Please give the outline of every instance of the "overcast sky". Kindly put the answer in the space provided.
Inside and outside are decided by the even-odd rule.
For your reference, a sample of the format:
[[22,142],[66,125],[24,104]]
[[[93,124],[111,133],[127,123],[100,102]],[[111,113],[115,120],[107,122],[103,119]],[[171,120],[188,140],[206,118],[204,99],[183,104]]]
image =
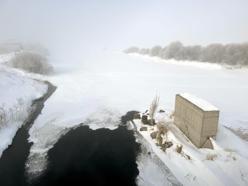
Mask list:
[[55,48],[62,48],[66,45],[72,47],[72,46],[105,49],[117,49],[126,48],[132,45],[147,47],[152,46],[156,44],[165,45],[172,41],[179,40],[186,44],[204,44],[219,42],[223,43],[236,42],[244,42],[248,41],[248,0],[124,0],[59,0],[0,0],[0,40],[15,39],[25,41],[37,41],[48,45]]

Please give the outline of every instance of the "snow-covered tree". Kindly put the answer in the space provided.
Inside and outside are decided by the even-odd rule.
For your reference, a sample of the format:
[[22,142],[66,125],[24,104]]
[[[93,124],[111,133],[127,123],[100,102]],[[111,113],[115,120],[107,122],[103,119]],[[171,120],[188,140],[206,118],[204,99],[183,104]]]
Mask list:
[[162,48],[161,46],[154,46],[150,51],[150,55],[153,56],[159,56],[160,52],[161,52]]
[[222,63],[230,65],[248,65],[248,43],[236,44],[228,44],[224,45],[216,43],[217,44],[211,44],[205,47],[197,45],[189,46],[184,46],[181,42],[173,42],[167,46],[163,47],[159,46],[155,46],[150,49],[140,49],[136,47],[132,47],[128,49],[128,53],[132,52],[133,53],[148,54],[152,56],[156,56],[165,59],[187,60],[196,61],[216,63]]
[[137,47],[131,47],[125,50],[123,51],[126,53],[139,53],[139,48]]
[[40,54],[32,52],[20,52],[22,53],[17,53],[13,59],[9,62],[7,64],[12,67],[22,69],[26,71],[35,73],[44,74],[48,74],[52,72],[53,70],[52,66],[47,62],[47,57]]

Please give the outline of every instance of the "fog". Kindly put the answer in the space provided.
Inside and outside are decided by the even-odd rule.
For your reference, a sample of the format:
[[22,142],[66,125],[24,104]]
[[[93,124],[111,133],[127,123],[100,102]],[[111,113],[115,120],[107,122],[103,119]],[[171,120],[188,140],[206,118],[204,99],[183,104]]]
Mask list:
[[80,60],[84,55],[96,55],[96,51],[115,50],[122,50],[133,45],[143,47],[150,47],[156,45],[166,45],[172,41],[179,40],[186,44],[199,44],[203,45],[215,42],[221,43],[240,42],[248,41],[248,27],[247,23],[248,17],[248,13],[246,9],[248,6],[248,1],[244,0],[208,0],[210,1],[196,0],[181,1],[159,0],[151,1],[147,0],[127,1],[115,1],[111,0],[105,1],[57,0],[0,0],[0,41],[13,40],[23,42],[38,42],[49,48],[51,55],[58,57],[65,60],[72,59]]
[[[248,127],[247,103],[248,87],[248,74],[246,68],[226,68],[220,64],[209,63],[219,60],[220,53],[216,49],[231,48],[227,52],[223,52],[231,62],[241,59],[238,64],[248,63],[238,56],[247,56],[246,47],[241,51],[235,47],[227,47],[227,43],[244,43],[248,41],[248,0],[128,0],[122,1],[104,0],[0,0],[0,108],[5,118],[11,118],[0,131],[0,155],[5,158],[0,158],[0,184],[15,182],[22,186],[24,171],[30,179],[43,173],[45,182],[58,177],[62,184],[68,184],[63,179],[73,180],[88,178],[94,182],[103,180],[98,174],[107,173],[107,180],[120,182],[120,184],[131,185],[121,180],[130,177],[132,182],[136,178],[139,185],[173,185],[175,180],[185,185],[247,185],[248,165],[247,144],[230,133],[225,126],[240,134],[247,135]],[[174,146],[163,153],[149,136],[153,129],[149,126],[144,133],[137,134],[136,141],[145,146],[140,157],[136,157],[136,151],[129,151],[129,143],[133,146],[136,142],[134,137],[127,139],[126,131],[121,135],[118,128],[121,116],[132,110],[143,112],[147,109],[155,96],[160,96],[158,110],[164,110],[164,121],[168,124],[168,116],[173,113],[176,93],[190,93],[211,103],[220,109],[219,127],[217,137],[214,141],[215,149],[211,150],[211,154],[216,155],[215,163],[204,161],[210,151],[195,149],[181,133],[171,130],[164,140],[173,142]],[[137,46],[141,49],[149,49],[146,56],[138,54],[127,54],[122,51],[132,46]],[[112,163],[121,171],[125,170],[126,176],[115,176],[119,171],[110,167]],[[202,46],[194,59],[191,54],[196,50],[193,46]],[[123,169],[123,165],[128,168],[126,161],[130,161],[134,169]],[[175,151],[178,145],[183,146],[183,150],[179,154]],[[138,132],[143,124],[139,122],[134,125]],[[118,138],[108,138],[115,131]],[[12,117],[14,113],[28,118]],[[47,90],[46,80],[52,84]],[[91,175],[84,174],[89,170],[83,168],[90,168]],[[74,170],[78,170],[75,175],[74,179],[71,176]],[[43,102],[35,111],[36,103]],[[202,62],[193,62],[184,60],[198,60]],[[86,124],[90,128],[79,127]],[[79,169],[73,165],[84,166]],[[52,93],[53,86],[58,88]],[[221,45],[209,45],[217,42]],[[128,143],[126,147],[121,139]],[[101,167],[95,159],[99,159]],[[174,41],[181,41],[175,45]],[[114,142],[113,147],[109,141]],[[80,153],[85,154],[86,159]],[[93,150],[96,156],[92,155]],[[82,157],[82,162],[78,162]]]

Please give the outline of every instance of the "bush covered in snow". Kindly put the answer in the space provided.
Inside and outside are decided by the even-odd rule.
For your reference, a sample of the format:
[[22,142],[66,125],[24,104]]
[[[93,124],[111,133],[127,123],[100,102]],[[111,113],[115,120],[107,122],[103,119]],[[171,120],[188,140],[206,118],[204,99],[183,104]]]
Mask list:
[[35,73],[44,74],[48,74],[52,72],[53,70],[52,66],[47,62],[47,57],[44,55],[37,53],[29,51],[25,51],[23,52],[17,53],[15,56],[8,64],[9,65],[12,67],[25,70],[25,71]]
[[25,119],[25,117],[29,111],[30,110],[26,109],[27,106],[25,105],[24,100],[20,98],[21,99],[18,99],[16,104],[11,108],[6,108],[5,105],[0,105],[0,129],[5,126],[6,126],[11,123],[20,121],[24,121]]
[[137,47],[131,47],[125,50],[123,51],[126,53],[139,53],[139,48]]

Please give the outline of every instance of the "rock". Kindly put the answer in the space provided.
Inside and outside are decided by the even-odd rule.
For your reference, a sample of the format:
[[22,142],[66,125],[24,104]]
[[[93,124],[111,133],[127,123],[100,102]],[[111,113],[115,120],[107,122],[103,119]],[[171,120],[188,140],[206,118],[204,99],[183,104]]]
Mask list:
[[148,122],[149,124],[148,125],[154,126],[156,123],[154,119],[149,119]]
[[142,127],[141,126],[140,131],[147,131],[147,127]]
[[185,158],[189,160],[191,160],[191,157],[189,155],[185,154]]
[[173,147],[173,143],[171,142],[166,142],[161,145],[161,149],[164,151],[166,151],[166,149],[171,147],[172,145]]
[[133,119],[141,119],[141,117],[140,113],[136,113],[133,115]]
[[146,114],[142,114],[141,120],[143,124],[147,125],[154,126],[156,123],[154,119],[149,119],[148,115]]
[[181,154],[183,146],[181,145],[177,145],[176,148],[176,152],[180,154]]
[[154,139],[155,139],[158,133],[158,131],[153,131],[155,132],[150,133],[151,138]]
[[168,149],[169,148],[174,145],[173,144],[173,143],[169,141],[170,142],[166,142],[164,143]]
[[147,115],[142,115],[141,121],[143,122],[141,123],[148,125],[149,124],[148,117]]
[[132,120],[135,119],[135,115],[139,114],[141,112],[137,111],[131,111],[127,112],[124,116],[121,117],[121,122],[122,124],[126,124],[127,122]]
[[157,112],[162,113],[166,112],[164,111],[166,110],[161,109]]

